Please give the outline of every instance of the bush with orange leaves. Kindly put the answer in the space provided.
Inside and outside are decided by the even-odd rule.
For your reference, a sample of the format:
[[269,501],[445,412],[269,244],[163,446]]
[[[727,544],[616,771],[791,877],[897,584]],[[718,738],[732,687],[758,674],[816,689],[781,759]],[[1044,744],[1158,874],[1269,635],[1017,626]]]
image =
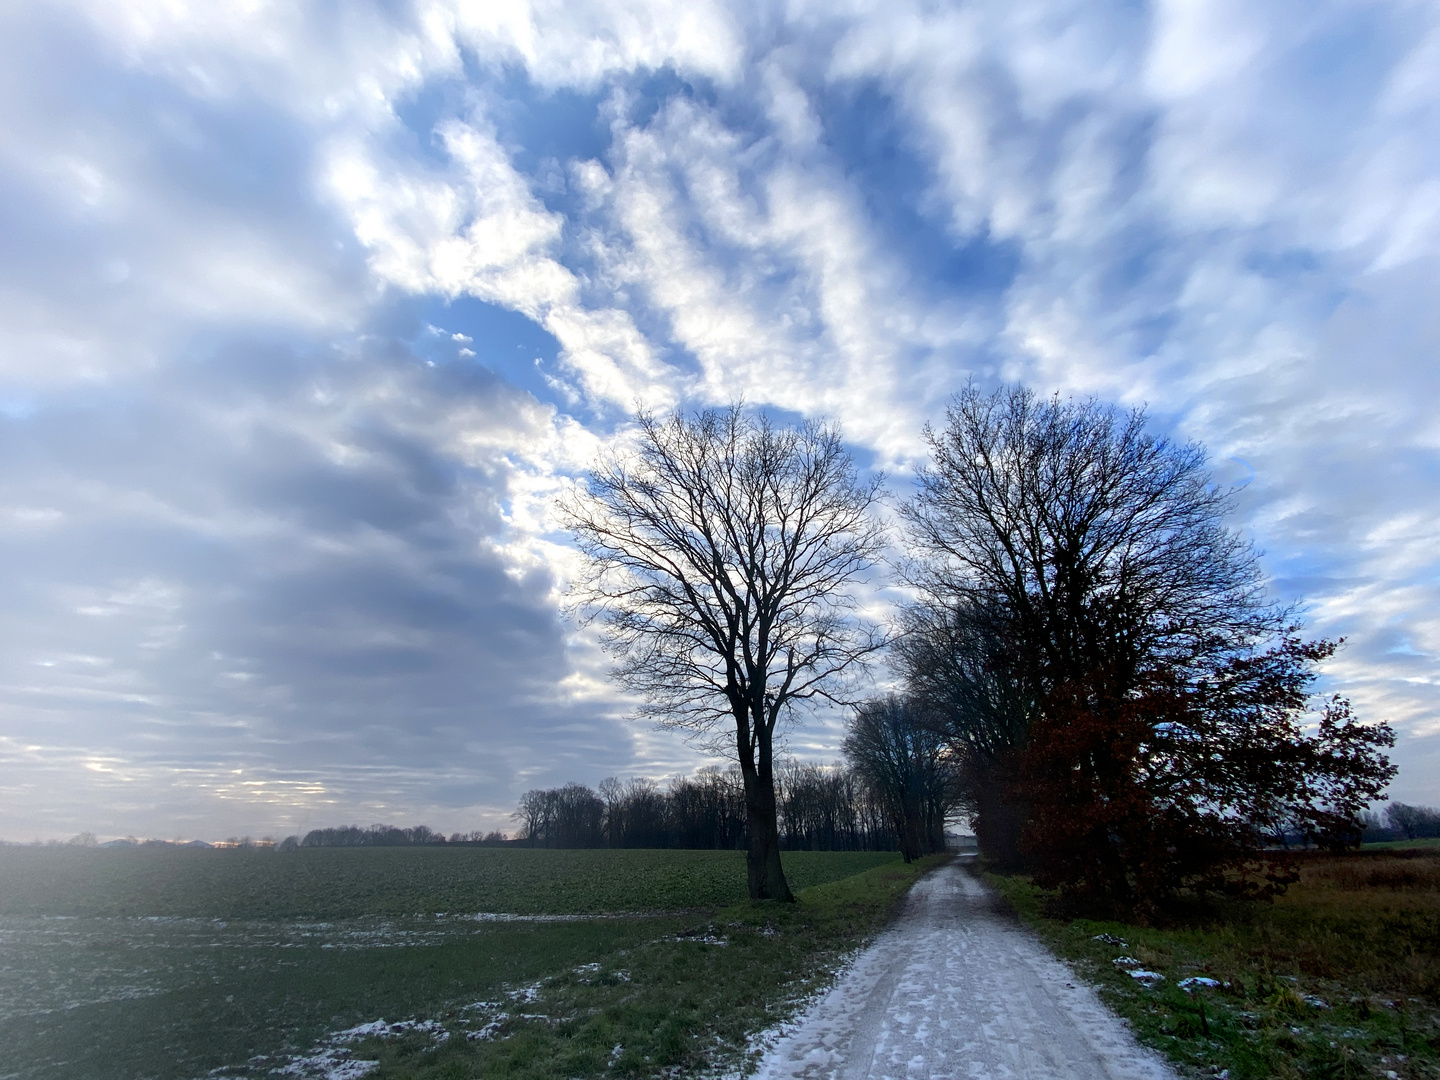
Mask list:
[[1021,843],[1042,886],[1060,889],[1064,899],[1102,901],[1138,916],[1150,915],[1178,893],[1226,892],[1253,895],[1273,892],[1289,880],[1288,871],[1257,857],[1268,844],[1314,844],[1338,850],[1358,843],[1358,813],[1380,794],[1396,770],[1381,751],[1395,742],[1390,726],[1357,724],[1347,700],[1334,696],[1309,709],[1316,664],[1333,653],[1336,643],[1286,638],[1272,650],[1233,659],[1203,679],[1185,682],[1174,668],[1151,671],[1141,687],[1118,700],[1094,693],[1092,685],[1070,684],[1057,688],[1030,730],[1013,798],[1028,809]]

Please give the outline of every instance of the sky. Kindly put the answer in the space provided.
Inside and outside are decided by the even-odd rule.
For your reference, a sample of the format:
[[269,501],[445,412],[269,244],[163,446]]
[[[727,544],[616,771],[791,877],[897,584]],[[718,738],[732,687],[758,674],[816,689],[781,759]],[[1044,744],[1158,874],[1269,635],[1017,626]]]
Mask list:
[[[688,771],[707,759],[677,736],[632,721],[594,640],[562,612],[575,555],[552,517],[554,496],[624,432],[635,407],[691,409],[732,402],[840,424],[856,460],[903,499],[923,452],[921,429],[969,379],[1147,407],[1154,431],[1207,446],[1217,480],[1239,487],[1234,524],[1257,543],[1274,597],[1302,603],[1309,633],[1347,639],[1325,684],[1398,732],[1393,798],[1440,805],[1440,302],[1440,4],[1401,0],[824,2],[297,0],[27,0],[0,6],[0,730],[0,838],[278,836],[339,823],[425,823],[445,831],[502,828],[524,789]],[[837,717],[813,715],[789,735],[793,751],[823,761],[838,757]]]

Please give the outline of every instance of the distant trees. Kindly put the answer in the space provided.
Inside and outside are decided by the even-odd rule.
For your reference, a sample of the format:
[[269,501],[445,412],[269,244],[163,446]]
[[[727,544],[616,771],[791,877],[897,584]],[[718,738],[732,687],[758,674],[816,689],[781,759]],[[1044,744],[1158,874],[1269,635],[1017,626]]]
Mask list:
[[723,771],[710,766],[692,776],[675,778],[648,814],[645,828],[641,830],[618,828],[613,831],[614,846],[642,846],[646,836],[664,836],[667,843],[677,847],[731,849],[748,846],[747,813],[743,781],[735,768]]
[[503,832],[495,831],[486,832],[454,833],[447,840],[446,836],[423,825],[405,828],[382,824],[363,827],[353,825],[312,830],[303,836],[288,836],[275,845],[275,850],[283,852],[316,847],[383,847],[449,844],[500,846],[511,843]]
[[654,781],[648,778],[633,778],[625,782],[611,776],[600,784],[600,793],[604,803],[604,832],[608,847],[668,847],[669,809],[665,795]]
[[637,415],[634,449],[615,453],[595,465],[587,484],[560,508],[587,563],[574,595],[581,612],[599,620],[616,665],[612,676],[643,700],[642,715],[712,738],[723,731],[740,769],[745,801],[750,897],[793,900],[781,863],[774,753],[776,725],[801,701],[840,694],[841,679],[882,645],[878,633],[855,618],[853,590],[878,557],[884,535],[871,516],[879,482],[861,482],[836,430],[814,422],[785,428],[737,406],[690,415]]
[[522,834],[530,846],[565,847],[598,847],[603,833],[605,804],[590,788],[573,782],[556,789],[527,791],[521,798],[519,807],[513,816],[521,825]]
[[778,790],[782,847],[791,850],[896,850],[900,845],[900,837],[882,794],[855,767],[827,767],[787,759],[778,771]]
[[[405,828],[388,825],[378,824],[362,828],[354,825],[311,830],[299,842],[298,847],[350,847],[373,846],[402,846],[446,843],[445,836],[423,825]],[[288,838],[280,847],[284,850],[289,850]]]
[[1315,667],[1335,646],[1295,639],[1289,613],[1266,601],[1254,550],[1224,523],[1231,497],[1211,480],[1202,448],[1151,435],[1142,410],[1123,413],[1094,401],[1043,400],[1019,386],[986,395],[971,386],[954,399],[943,430],[925,429],[934,462],[919,475],[917,494],[903,509],[913,556],[905,575],[920,595],[897,656],[913,696],[965,760],[977,834],[985,850],[1004,861],[1029,858],[1041,883],[1141,908],[1176,888],[1217,886],[1278,829],[1291,828],[1322,844],[1353,840],[1357,814],[1395,772],[1379,749],[1394,743],[1388,726],[1359,726],[1340,698],[1326,704],[1312,736],[1302,730]]
[[[690,776],[675,777],[664,788],[651,779],[606,779],[592,795],[605,807],[600,833],[556,830],[553,816],[526,813],[526,808],[556,803],[562,794],[579,786],[527,792],[515,817],[521,822],[518,842],[537,847],[749,849],[748,820],[743,779],[737,767],[725,772],[711,767]],[[854,769],[783,760],[776,765],[777,833],[781,850],[895,850],[900,843],[887,803]]]
[[503,832],[496,830],[487,831],[477,830],[472,832],[464,833],[460,832],[452,833],[448,840],[449,844],[462,844],[488,846],[503,846],[509,842],[507,835]]
[[960,792],[959,761],[944,741],[942,725],[926,722],[916,702],[893,695],[864,703],[852,716],[842,750],[857,776],[862,777],[883,807],[899,840],[905,862],[945,849],[944,827],[947,814],[958,804]]
[[1387,809],[1387,815],[1390,827],[1407,840],[1436,837],[1440,837],[1440,810],[1430,807],[1416,806],[1394,801]]

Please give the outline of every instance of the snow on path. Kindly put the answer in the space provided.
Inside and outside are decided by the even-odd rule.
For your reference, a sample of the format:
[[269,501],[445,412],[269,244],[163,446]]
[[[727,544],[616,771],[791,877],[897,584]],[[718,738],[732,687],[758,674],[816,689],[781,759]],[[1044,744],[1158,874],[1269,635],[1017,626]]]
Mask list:
[[962,858],[937,869],[914,886],[896,920],[842,975],[832,990],[779,1039],[760,1064],[760,1080],[865,1080],[887,1078],[894,1080],[1176,1080],[1176,1075],[1157,1053],[1139,1046],[1124,1023],[1008,913],[997,910],[994,894],[966,869]]

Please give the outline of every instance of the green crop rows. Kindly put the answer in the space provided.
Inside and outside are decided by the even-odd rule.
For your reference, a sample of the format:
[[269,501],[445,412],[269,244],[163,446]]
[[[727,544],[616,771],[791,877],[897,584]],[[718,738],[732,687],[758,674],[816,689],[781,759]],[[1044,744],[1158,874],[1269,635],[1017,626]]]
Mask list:
[[[547,850],[430,847],[401,848],[307,849],[296,852],[146,848],[102,851],[0,847],[0,915],[161,916],[249,919],[304,917],[326,919],[442,912],[497,912],[551,914],[670,911],[726,906],[745,896],[744,855],[736,851],[646,850]],[[857,873],[895,858],[892,853],[790,852],[783,856],[788,877],[796,890]]]
[[[0,1076],[12,1080],[59,1080],[65,1078],[187,1080],[221,1068],[229,1076],[261,1076],[335,1032],[368,1021],[449,1016],[469,1002],[503,999],[507,989],[555,978],[584,965],[668,949],[694,952],[684,936],[744,896],[744,861],[741,853],[697,851],[542,851],[472,848],[308,850],[293,853],[164,850],[90,851],[0,848]],[[898,864],[890,854],[789,853],[784,862],[797,890],[878,867]],[[558,921],[477,921],[484,912],[572,918]]]

